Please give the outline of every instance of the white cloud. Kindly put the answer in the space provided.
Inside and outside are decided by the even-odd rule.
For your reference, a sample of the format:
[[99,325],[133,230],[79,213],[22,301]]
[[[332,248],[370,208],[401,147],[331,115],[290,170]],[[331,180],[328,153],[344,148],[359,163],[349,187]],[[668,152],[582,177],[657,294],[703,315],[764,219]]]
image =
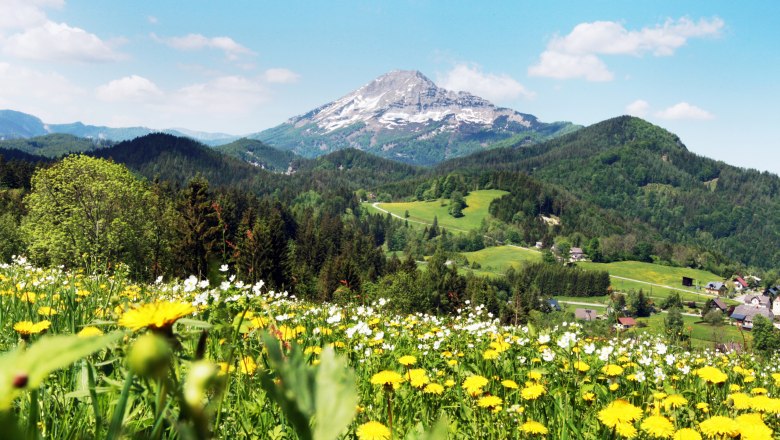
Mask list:
[[270,83],[289,84],[296,83],[300,79],[300,75],[297,73],[285,68],[270,68],[265,71],[264,76],[266,81]]
[[254,53],[251,50],[239,44],[229,37],[223,36],[209,38],[199,34],[190,34],[180,37],[172,37],[163,39],[159,39],[154,35],[151,36],[161,41],[173,48],[180,50],[192,51],[207,48],[217,49],[223,51],[228,59],[232,60],[236,60],[242,55],[250,55]]
[[79,28],[69,26],[64,23],[56,23],[48,21],[42,25],[26,29],[22,32],[10,35],[2,40],[2,53],[20,58],[39,60],[53,60],[95,62],[112,61],[121,58],[108,44],[95,35]]
[[627,114],[638,117],[644,117],[647,115],[649,108],[649,104],[647,101],[639,99],[627,105],[625,111],[626,109]]
[[608,69],[601,59],[591,54],[570,54],[552,51],[546,51],[541,54],[539,64],[530,67],[528,70],[528,75],[560,79],[566,79],[582,77],[590,81],[611,81],[614,76]]
[[149,15],[147,18],[148,23],[153,24],[158,24],[159,21],[157,17],[155,16]]
[[71,117],[75,120],[80,110],[84,110],[82,105],[77,104],[82,101],[84,91],[61,75],[53,72],[43,72],[24,67],[13,65],[9,63],[0,62],[0,108],[8,108],[34,114],[49,122]]
[[662,119],[673,120],[707,120],[714,119],[715,116],[711,113],[703,109],[685,102],[681,102],[666,109],[655,113],[655,116]]
[[222,76],[205,83],[193,84],[182,88],[172,94],[171,99],[176,112],[194,112],[225,115],[232,115],[245,113],[268,101],[269,97],[269,92],[260,80],[239,76]]
[[124,101],[143,102],[156,99],[161,97],[164,93],[153,82],[146,78],[136,75],[130,75],[110,82],[97,88],[96,93],[98,99],[110,102],[120,102]]
[[661,25],[634,30],[628,30],[620,23],[609,21],[601,21],[579,24],[566,36],[556,36],[549,42],[545,51],[541,54],[539,62],[528,69],[529,75],[562,79],[580,77],[593,81],[604,81],[611,80],[613,76],[601,59],[596,55],[626,55],[639,56],[649,53],[656,56],[670,56],[680,47],[686,44],[689,39],[719,35],[725,24],[721,18],[703,19],[696,22],[686,18],[676,20],[668,19]]
[[532,98],[534,94],[526,89],[523,85],[508,75],[502,74],[483,73],[478,66],[472,66],[465,64],[458,64],[437,81],[441,87],[451,90],[460,91],[466,91],[491,101],[502,102],[519,98]]
[[58,7],[64,4],[64,0],[0,0],[0,11],[3,11],[0,15],[0,31],[4,30],[25,29],[34,26],[40,25],[46,22],[46,15],[41,7]]

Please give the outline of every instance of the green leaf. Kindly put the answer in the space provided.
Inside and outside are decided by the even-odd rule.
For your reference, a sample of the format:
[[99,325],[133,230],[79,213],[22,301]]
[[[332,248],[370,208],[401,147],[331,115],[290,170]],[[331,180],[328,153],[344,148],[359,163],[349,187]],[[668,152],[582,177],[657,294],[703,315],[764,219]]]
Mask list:
[[350,423],[355,415],[358,398],[355,388],[355,382],[354,375],[344,359],[337,357],[332,347],[327,347],[321,353],[319,367],[316,378],[316,393],[315,397],[316,417],[314,440],[332,440],[337,438]]
[[432,428],[425,432],[422,425],[418,423],[417,427],[409,431],[404,439],[405,440],[448,440],[448,431],[449,423],[447,415],[443,414]]
[[[332,348],[327,348],[322,352],[319,366],[315,369],[308,364],[299,347],[295,345],[286,357],[282,353],[279,342],[266,333],[264,339],[268,354],[268,363],[273,371],[261,376],[262,386],[271,398],[278,404],[298,435],[303,440],[335,440],[351,422],[355,414],[358,399],[353,371],[349,368],[345,360],[336,356]],[[314,418],[314,432],[310,425]]]
[[[125,333],[115,332],[106,335],[86,338],[73,335],[64,335],[44,336],[26,349],[20,348],[0,356],[0,411],[8,409],[17,393],[23,389],[35,389],[55,370],[63,368],[88,355],[99,350],[120,339]],[[22,379],[26,379],[26,386],[22,387],[17,386]]]

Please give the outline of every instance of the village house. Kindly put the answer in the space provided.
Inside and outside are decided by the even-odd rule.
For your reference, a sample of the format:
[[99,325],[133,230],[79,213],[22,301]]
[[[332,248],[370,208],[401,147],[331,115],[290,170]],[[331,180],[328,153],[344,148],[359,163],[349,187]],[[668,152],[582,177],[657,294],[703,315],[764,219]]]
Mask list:
[[597,312],[591,309],[576,308],[575,311],[575,320],[593,321],[600,318]]
[[772,311],[775,315],[780,316],[780,296],[776,296],[774,301],[772,303]]
[[713,301],[713,305],[723,313],[727,312],[729,308],[728,304],[720,298],[715,298]]
[[627,329],[633,327],[637,325],[637,323],[635,319],[630,317],[619,317],[618,319],[618,323]]
[[572,247],[570,250],[570,261],[580,261],[585,259],[585,255],[582,249],[577,247]]
[[770,304],[771,298],[768,296],[757,294],[755,295],[745,295],[743,300],[744,304],[751,305],[755,307],[761,307],[770,308],[773,306]]
[[720,295],[724,295],[727,290],[725,284],[721,282],[714,282],[709,282],[705,287],[706,292],[711,294]]
[[733,282],[735,290],[740,291],[744,290],[748,288],[748,283],[740,276],[738,276],[734,278]]
[[730,318],[739,323],[741,323],[742,327],[746,329],[752,329],[755,317],[759,315],[763,316],[772,322],[774,319],[774,313],[768,307],[757,307],[751,304],[742,304],[735,308],[730,317]]

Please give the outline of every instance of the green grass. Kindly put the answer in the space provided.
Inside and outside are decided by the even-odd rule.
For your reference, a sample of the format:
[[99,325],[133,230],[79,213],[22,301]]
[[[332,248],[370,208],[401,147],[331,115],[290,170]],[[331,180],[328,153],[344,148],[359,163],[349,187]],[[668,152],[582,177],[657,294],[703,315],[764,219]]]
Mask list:
[[[576,264],[581,268],[593,270],[606,270],[614,277],[622,277],[675,288],[680,292],[684,300],[699,300],[703,297],[694,293],[707,293],[702,289],[697,291],[695,287],[682,287],[681,280],[683,276],[694,278],[694,283],[703,286],[710,281],[720,280],[720,277],[710,272],[696,269],[666,266],[657,264],[632,261],[620,261],[622,262],[604,263],[582,262]],[[651,296],[667,296],[671,289],[649,285],[632,281],[613,278],[611,283],[615,289],[623,291],[643,289],[644,291],[651,292]],[[685,294],[681,290],[689,292]]]
[[[693,347],[708,348],[712,348],[715,343],[737,342],[741,344],[745,341],[750,344],[752,340],[751,332],[744,332],[744,339],[738,328],[732,325],[725,324],[721,326],[713,326],[702,321],[700,317],[687,316],[683,316],[686,334],[690,335],[691,340]],[[659,313],[646,318],[638,318],[636,322],[642,322],[648,325],[644,328],[636,328],[635,332],[645,332],[657,334],[664,334],[664,318],[666,314]]]
[[461,254],[468,259],[470,263],[476,262],[480,264],[482,271],[497,273],[503,273],[510,267],[519,268],[523,262],[541,262],[541,253],[533,250],[521,248],[513,246],[497,246],[495,247],[490,247],[474,252],[465,252]]
[[[472,192],[464,198],[468,206],[463,210],[464,216],[460,218],[455,218],[449,215],[448,211],[449,199],[442,199],[431,201],[424,201],[389,203],[380,203],[376,205],[402,218],[408,210],[410,224],[418,223],[431,224],[436,216],[439,227],[447,228],[450,232],[466,232],[479,229],[483,219],[489,216],[488,207],[493,200],[509,193],[499,190],[480,190]],[[369,203],[370,209],[375,210]]]

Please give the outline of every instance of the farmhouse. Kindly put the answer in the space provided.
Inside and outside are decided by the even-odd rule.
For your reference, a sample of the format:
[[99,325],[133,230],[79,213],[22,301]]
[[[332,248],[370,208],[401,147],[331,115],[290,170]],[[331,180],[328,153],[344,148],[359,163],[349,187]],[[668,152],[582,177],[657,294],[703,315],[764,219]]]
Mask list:
[[636,326],[636,322],[634,318],[628,317],[619,317],[617,322],[625,328],[630,328]]
[[582,249],[577,247],[572,247],[570,250],[570,261],[580,261],[584,259],[585,255]]
[[597,312],[591,309],[576,308],[575,311],[575,320],[593,321],[600,318]]
[[740,276],[738,276],[734,278],[733,283],[736,290],[739,291],[743,290],[748,288],[748,283]]
[[708,283],[705,287],[706,292],[712,294],[721,295],[725,293],[727,289],[724,283],[720,282],[713,282]]
[[769,296],[761,295],[744,295],[744,304],[751,305],[755,307],[762,307],[769,308],[771,307],[770,303],[771,299]]
[[728,311],[729,306],[720,298],[715,298],[712,303],[712,304],[724,313]]
[[750,304],[742,304],[734,309],[730,317],[732,319],[742,324],[742,327],[746,329],[752,329],[755,316],[761,315],[771,321],[774,319],[774,314],[769,308],[763,307],[757,307]]

